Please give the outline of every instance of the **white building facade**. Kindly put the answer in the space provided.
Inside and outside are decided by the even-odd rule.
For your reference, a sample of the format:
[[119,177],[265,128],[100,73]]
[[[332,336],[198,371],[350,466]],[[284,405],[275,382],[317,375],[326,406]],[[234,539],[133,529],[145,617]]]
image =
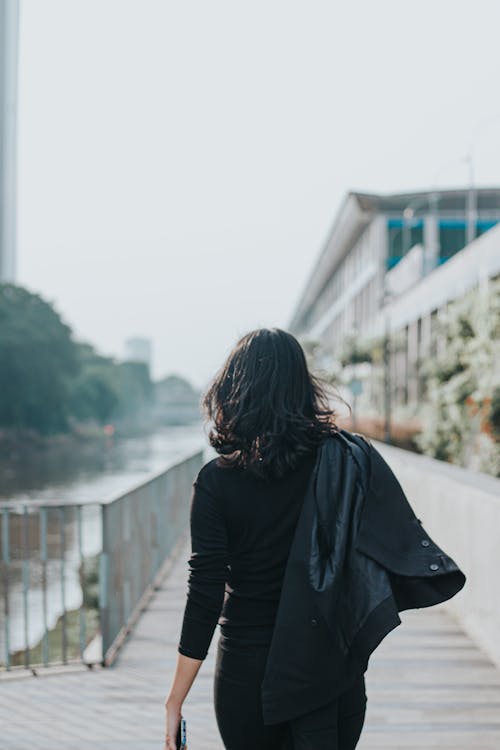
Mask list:
[[429,348],[434,318],[448,303],[482,280],[500,275],[500,214],[500,188],[477,188],[472,197],[470,189],[382,195],[350,193],[346,196],[318,260],[311,273],[289,326],[290,330],[301,339],[312,339],[320,343],[327,360],[338,360],[346,335],[368,339],[398,332],[405,338],[404,354],[397,354],[391,364],[393,371],[394,400],[402,404],[418,401],[421,394],[419,374],[414,367]]

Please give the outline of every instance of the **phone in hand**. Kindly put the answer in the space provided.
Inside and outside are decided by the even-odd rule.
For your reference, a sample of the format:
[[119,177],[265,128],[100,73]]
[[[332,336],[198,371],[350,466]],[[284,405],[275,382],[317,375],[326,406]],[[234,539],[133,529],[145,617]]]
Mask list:
[[187,743],[186,730],[186,721],[182,716],[181,718],[178,727],[176,739],[176,749],[181,750],[185,747]]

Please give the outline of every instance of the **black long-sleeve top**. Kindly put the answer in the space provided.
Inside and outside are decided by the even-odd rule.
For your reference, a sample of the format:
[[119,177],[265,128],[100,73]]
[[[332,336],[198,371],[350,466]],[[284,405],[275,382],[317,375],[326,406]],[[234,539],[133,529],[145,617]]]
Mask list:
[[269,643],[276,615],[288,555],[308,482],[317,455],[314,451],[301,459],[296,469],[281,479],[264,480],[243,469],[221,466],[218,457],[204,464],[193,483],[190,511],[191,553],[189,560],[188,589],[178,650],[181,654],[198,659],[206,657],[217,623],[225,639],[240,646]]

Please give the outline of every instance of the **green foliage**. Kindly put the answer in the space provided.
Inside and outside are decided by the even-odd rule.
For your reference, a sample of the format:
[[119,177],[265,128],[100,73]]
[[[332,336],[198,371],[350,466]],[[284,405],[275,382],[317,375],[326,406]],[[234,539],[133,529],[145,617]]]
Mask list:
[[39,296],[13,284],[0,284],[0,425],[16,428],[33,428],[44,434],[48,434],[68,429],[67,397],[70,379],[78,373],[78,362],[70,330],[51,305]]
[[[80,655],[80,609],[66,610],[66,628],[67,656],[68,660],[79,659]],[[60,614],[54,627],[48,631],[49,662],[62,660],[62,636],[63,616]],[[100,632],[99,611],[94,608],[85,608],[84,612],[86,639],[86,646]],[[30,666],[41,666],[43,662],[43,639],[41,639],[30,649],[29,658]],[[25,652],[22,648],[11,655],[11,663],[15,666],[20,666],[24,664]]]
[[423,415],[424,430],[415,439],[421,450],[435,457],[491,473],[500,476],[500,446],[498,442],[500,410],[500,279],[489,283],[488,288],[474,288],[462,298],[450,304],[445,316],[437,322],[437,335],[444,338],[445,345],[441,354],[429,358],[422,365],[427,381],[428,402]]
[[498,386],[493,390],[490,412],[490,421],[493,434],[496,439],[500,441],[500,386]]
[[369,342],[361,339],[358,333],[352,333],[345,336],[342,343],[342,347],[340,356],[340,360],[343,367],[352,364],[356,364],[373,361],[372,344]]
[[304,337],[305,338],[300,338],[300,343],[305,353],[307,361],[314,361],[315,357],[322,351],[322,346],[321,342],[317,339],[308,338]]
[[51,304],[38,295],[13,284],[0,284],[0,426],[15,429],[32,429],[43,435],[47,435],[70,431],[75,422],[94,422],[101,424],[136,413],[153,399],[153,389],[147,364],[139,362],[118,363],[112,358],[99,355],[90,344],[74,340],[69,326],[64,323]]
[[341,371],[335,367],[330,354],[326,351],[322,342],[316,339],[304,337],[299,337],[300,343],[304,351],[309,370],[322,380],[322,382],[330,386],[337,387],[341,384]]
[[82,583],[83,591],[83,603],[85,608],[99,610],[99,559],[100,555],[98,553],[97,555],[86,557],[84,562],[83,571],[83,579]]
[[72,414],[78,419],[83,421],[91,419],[95,419],[98,423],[103,424],[110,420],[119,403],[119,390],[117,380],[117,366],[112,359],[98,355],[89,344],[77,343],[80,372],[71,384],[69,398],[69,404]]

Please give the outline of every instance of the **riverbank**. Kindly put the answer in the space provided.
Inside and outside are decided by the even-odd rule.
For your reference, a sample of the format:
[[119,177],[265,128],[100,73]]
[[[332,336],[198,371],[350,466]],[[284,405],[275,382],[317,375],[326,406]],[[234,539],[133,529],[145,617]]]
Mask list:
[[[55,663],[62,662],[63,624],[65,619],[66,623],[64,628],[66,640],[66,659],[70,661],[80,659],[80,628],[81,610],[79,608],[66,611],[65,615],[60,615],[55,626],[48,631],[48,663]],[[90,643],[99,631],[99,612],[95,609],[83,609],[83,615],[84,619],[85,645]],[[30,667],[43,666],[43,638],[30,648],[30,656],[29,661]],[[25,650],[21,649],[11,654],[11,666],[22,666],[25,662]],[[56,659],[54,655],[59,655]]]
[[[66,659],[69,661],[80,658],[80,639],[82,634],[85,648],[98,634],[100,630],[99,617],[99,555],[93,555],[85,558],[83,565],[78,566],[78,577],[82,585],[82,602],[79,607],[68,609],[65,614],[60,614],[54,626],[47,631],[47,662],[63,661],[64,643],[66,648]],[[34,667],[44,665],[44,643],[45,639],[43,635],[37,642],[30,646],[28,663]],[[25,662],[26,649],[22,648],[11,652],[11,666],[22,666]]]
[[0,500],[11,501],[47,500],[51,503],[60,500],[66,502],[70,496],[74,502],[100,502],[103,496],[124,491],[150,472],[162,470],[171,460],[207,443],[201,422],[188,425],[165,427],[155,431],[137,430],[133,432],[108,434],[92,431],[50,436],[42,439],[31,431],[3,431],[0,440]]
[[46,435],[29,428],[10,428],[0,427],[0,453],[2,457],[6,455],[32,449],[47,449],[84,443],[91,441],[105,440],[112,436],[125,439],[146,436],[153,433],[162,427],[189,428],[194,425],[198,425],[200,421],[194,420],[189,422],[172,425],[158,425],[150,421],[141,420],[140,422],[108,425],[103,425],[91,422],[85,423],[74,423],[67,432]]

